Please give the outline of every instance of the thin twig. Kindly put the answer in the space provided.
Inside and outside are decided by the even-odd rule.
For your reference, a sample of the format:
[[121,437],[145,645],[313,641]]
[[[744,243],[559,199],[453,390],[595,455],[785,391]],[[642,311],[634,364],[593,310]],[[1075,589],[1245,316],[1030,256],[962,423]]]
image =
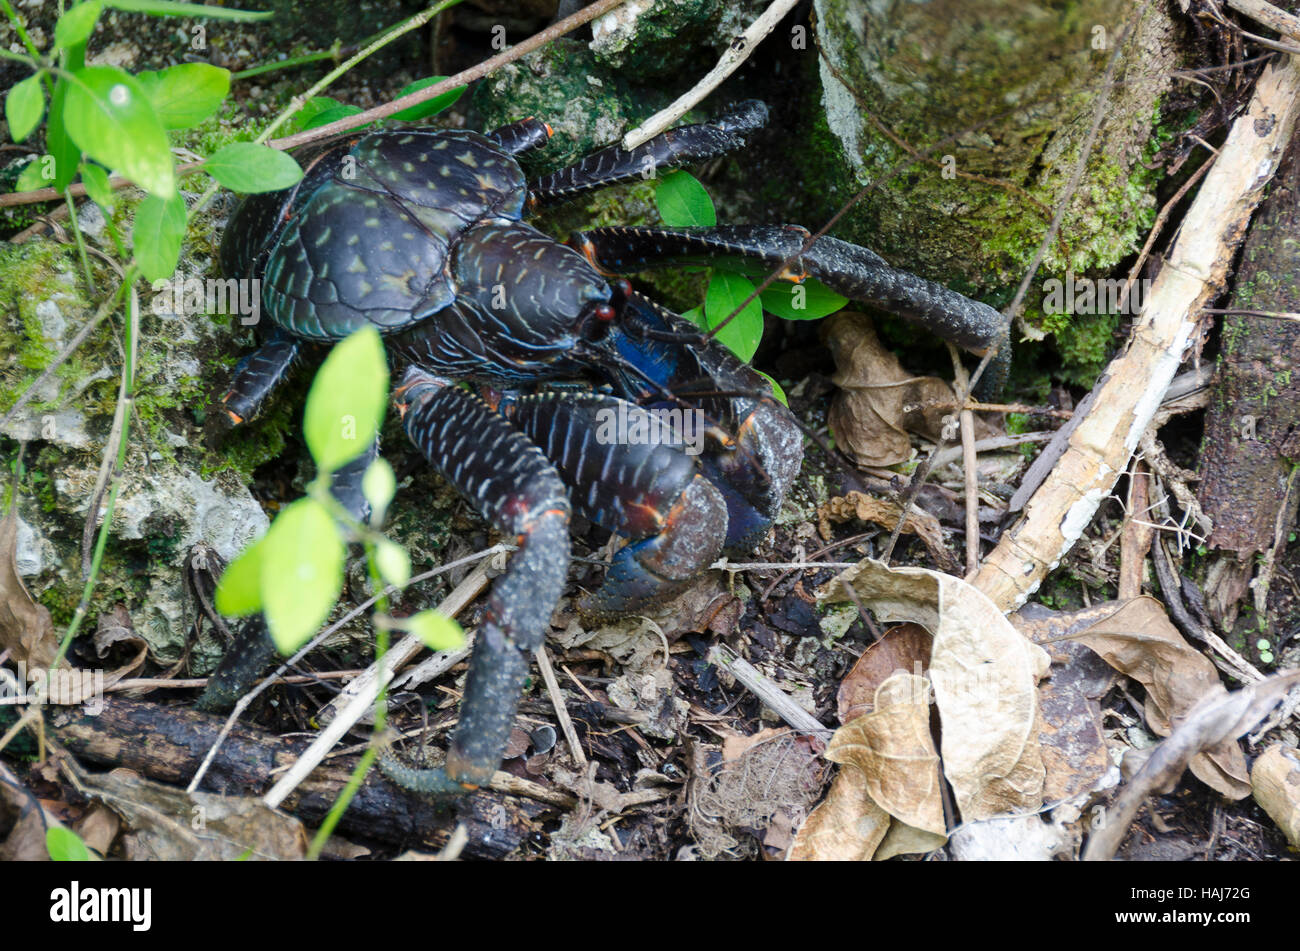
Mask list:
[[572,758],[579,769],[585,769],[587,760],[572,720],[568,712],[545,644],[541,644],[535,652],[535,656],[553,706],[570,750]]
[[714,646],[709,652],[707,658],[709,662],[726,670],[739,682],[758,697],[767,707],[775,712],[794,729],[807,733],[824,734],[832,732],[794,701],[782,690],[746,661],[734,654],[731,649],[719,644]]

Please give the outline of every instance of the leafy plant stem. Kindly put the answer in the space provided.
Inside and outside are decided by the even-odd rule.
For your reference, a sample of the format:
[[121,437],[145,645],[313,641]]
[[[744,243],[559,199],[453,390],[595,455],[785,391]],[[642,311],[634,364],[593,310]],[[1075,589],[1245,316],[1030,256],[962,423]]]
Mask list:
[[119,491],[126,458],[131,413],[134,397],[135,356],[138,345],[138,298],[132,286],[139,273],[134,261],[128,266],[124,286],[129,288],[125,311],[125,339],[123,371],[118,404],[121,417],[121,426],[115,463],[111,476],[111,486],[88,574],[79,603],[50,668],[51,672],[61,664],[87,613],[94,588],[97,581]]
[[[19,18],[9,0],[0,0],[0,7],[2,7],[20,39],[31,55],[33,59],[40,60],[40,55],[29,35],[21,19]],[[17,56],[5,50],[9,57]]]
[[336,49],[301,55],[283,60],[264,64],[233,73],[231,77],[232,81],[248,79],[271,72],[295,67],[325,60],[332,60],[337,61],[340,52]]
[[80,230],[77,218],[74,200],[70,193],[65,188],[65,200],[68,206],[69,214],[69,225],[72,231],[88,289],[93,295],[94,289],[94,280],[89,261],[84,238]]

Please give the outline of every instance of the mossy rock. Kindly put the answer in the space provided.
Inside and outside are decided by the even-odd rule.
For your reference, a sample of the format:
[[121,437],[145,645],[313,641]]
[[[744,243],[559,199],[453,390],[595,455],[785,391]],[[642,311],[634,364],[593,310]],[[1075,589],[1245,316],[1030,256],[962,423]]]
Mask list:
[[[1133,8],[1122,0],[1061,0],[1030,7],[987,0],[934,0],[930,3],[877,5],[863,0],[815,0],[822,106],[807,129],[808,147],[796,152],[809,190],[823,195],[832,211],[871,182],[877,182],[839,223],[839,236],[871,246],[897,264],[967,292],[986,293],[1018,283],[1036,251],[1071,174],[1092,123],[1096,89]],[[1049,249],[1040,276],[1106,272],[1136,249],[1154,218],[1157,174],[1144,167],[1160,128],[1160,103],[1179,58],[1176,27],[1164,6],[1151,4],[1126,43],[1101,126],[1081,183],[1067,207],[1058,242]]]

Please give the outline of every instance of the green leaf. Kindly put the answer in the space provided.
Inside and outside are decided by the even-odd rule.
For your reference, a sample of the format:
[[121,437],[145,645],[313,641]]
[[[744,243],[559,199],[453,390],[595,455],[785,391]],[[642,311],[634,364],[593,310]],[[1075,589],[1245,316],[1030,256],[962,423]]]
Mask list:
[[[347,117],[361,113],[363,109],[354,105],[340,104],[321,111],[302,124],[302,131],[323,126]],[[374,123],[368,123],[360,127],[364,128]]]
[[655,200],[663,223],[670,227],[715,226],[717,221],[713,202],[704,186],[688,172],[674,171],[660,181],[655,193]]
[[375,551],[376,567],[384,581],[393,585],[404,586],[409,582],[411,575],[411,564],[409,555],[403,547],[386,538],[381,538],[377,543]]
[[243,21],[269,20],[275,13],[269,11],[248,11],[194,3],[174,2],[170,0],[104,0],[107,6],[121,10],[160,16],[171,16]]
[[[415,106],[409,107],[393,114],[391,118],[400,121],[414,121],[429,117],[443,111],[458,100],[467,87],[459,86]],[[404,87],[399,93],[397,99],[440,82],[448,78],[443,76],[433,76],[420,79]]]
[[383,457],[377,457],[367,468],[362,481],[362,493],[371,507],[371,524],[382,524],[387,509],[395,494],[396,488],[395,476],[391,466]]
[[49,161],[49,156],[39,156],[22,169],[15,184],[15,190],[19,192],[31,191],[50,187],[55,183],[45,177],[45,169]]
[[701,329],[706,331],[709,329],[705,319],[703,306],[698,306],[682,313],[682,317],[690,321]]
[[367,327],[355,332],[334,347],[317,373],[308,396],[303,421],[303,431],[308,447],[322,474],[335,470],[370,447],[383,421],[388,387],[388,373],[382,340],[375,328]]
[[174,167],[166,134],[140,84],[132,77],[118,68],[109,66],[90,66],[70,74],[63,119],[69,136],[84,153],[102,164],[117,171],[153,195],[169,199],[176,194]]
[[165,200],[155,195],[148,195],[137,209],[132,234],[136,260],[147,280],[153,281],[170,278],[174,273],[178,262],[181,245],[186,229],[186,206],[178,193]]
[[[754,285],[744,276],[726,270],[715,270],[709,281],[704,308],[709,329],[715,328],[737,309],[754,290]],[[759,301],[756,297],[718,332],[717,337],[744,361],[751,359],[761,339],[763,328],[763,311]]]
[[102,9],[101,0],[88,0],[70,8],[60,17],[55,27],[55,44],[58,48],[67,49],[85,43],[91,35]]
[[758,374],[768,381],[772,389],[774,397],[780,402],[788,408],[788,400],[781,386],[774,378],[760,370],[754,369]]
[[431,649],[437,651],[453,650],[463,645],[465,639],[462,628],[456,621],[434,610],[425,610],[402,620],[405,629],[415,634]]
[[101,167],[92,163],[82,163],[80,167],[80,175],[87,194],[97,205],[107,213],[111,212],[116,203],[113,190],[110,185],[108,175]]
[[261,591],[264,611],[273,641],[282,654],[289,654],[309,640],[329,615],[342,589],[345,549],[333,519],[322,504],[311,498],[303,498],[296,501],[280,512],[262,542]]
[[215,606],[222,615],[240,617],[254,614],[262,610],[261,577],[265,547],[262,538],[247,547],[233,562],[228,565],[219,582],[215,595]]
[[68,135],[65,122],[67,93],[69,88],[69,82],[61,77],[56,82],[51,101],[46,134],[46,145],[48,154],[54,158],[55,180],[47,183],[61,191],[74,179],[81,156],[81,151]]
[[263,145],[244,142],[225,146],[209,157],[203,167],[218,182],[234,191],[248,194],[281,190],[297,183],[302,177],[303,171],[294,158],[286,153]]
[[306,102],[299,110],[292,114],[285,127],[288,134],[294,133],[306,129],[315,117],[331,109],[343,106],[339,101],[330,97],[314,97]]
[[185,129],[196,125],[215,112],[229,91],[230,71],[203,63],[183,63],[158,71],[144,71],[135,76],[145,91],[159,120],[166,129]]
[[5,114],[11,138],[15,142],[21,142],[36,128],[44,111],[45,103],[40,72],[19,82],[10,89],[5,101]]
[[94,858],[80,836],[69,828],[62,826],[50,826],[46,833],[46,841],[47,851],[51,859],[55,861],[89,861]]
[[841,309],[848,303],[848,299],[833,291],[815,279],[809,279],[801,284],[778,282],[768,287],[760,296],[763,309],[785,319],[797,320],[802,319],[809,320],[824,317]]

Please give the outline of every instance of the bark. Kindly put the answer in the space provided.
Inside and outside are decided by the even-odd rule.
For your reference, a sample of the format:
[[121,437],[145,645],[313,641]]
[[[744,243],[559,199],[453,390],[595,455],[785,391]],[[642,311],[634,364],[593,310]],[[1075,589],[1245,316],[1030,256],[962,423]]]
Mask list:
[[[511,854],[540,827],[535,820],[548,809],[535,802],[481,790],[448,808],[415,798],[373,769],[340,822],[339,833],[345,837],[428,851],[441,849],[459,821],[465,823],[469,836],[465,855],[498,859]],[[107,696],[102,710],[97,716],[57,712],[50,729],[70,753],[84,762],[131,769],[152,779],[182,785],[189,783],[225,720],[180,707]],[[206,777],[205,788],[230,795],[261,795],[269,785],[273,770],[289,765],[308,744],[310,737],[280,737],[248,726],[236,726],[224,743]],[[356,763],[356,756],[336,758],[316,768],[281,806],[310,826],[318,825],[333,804]]]

